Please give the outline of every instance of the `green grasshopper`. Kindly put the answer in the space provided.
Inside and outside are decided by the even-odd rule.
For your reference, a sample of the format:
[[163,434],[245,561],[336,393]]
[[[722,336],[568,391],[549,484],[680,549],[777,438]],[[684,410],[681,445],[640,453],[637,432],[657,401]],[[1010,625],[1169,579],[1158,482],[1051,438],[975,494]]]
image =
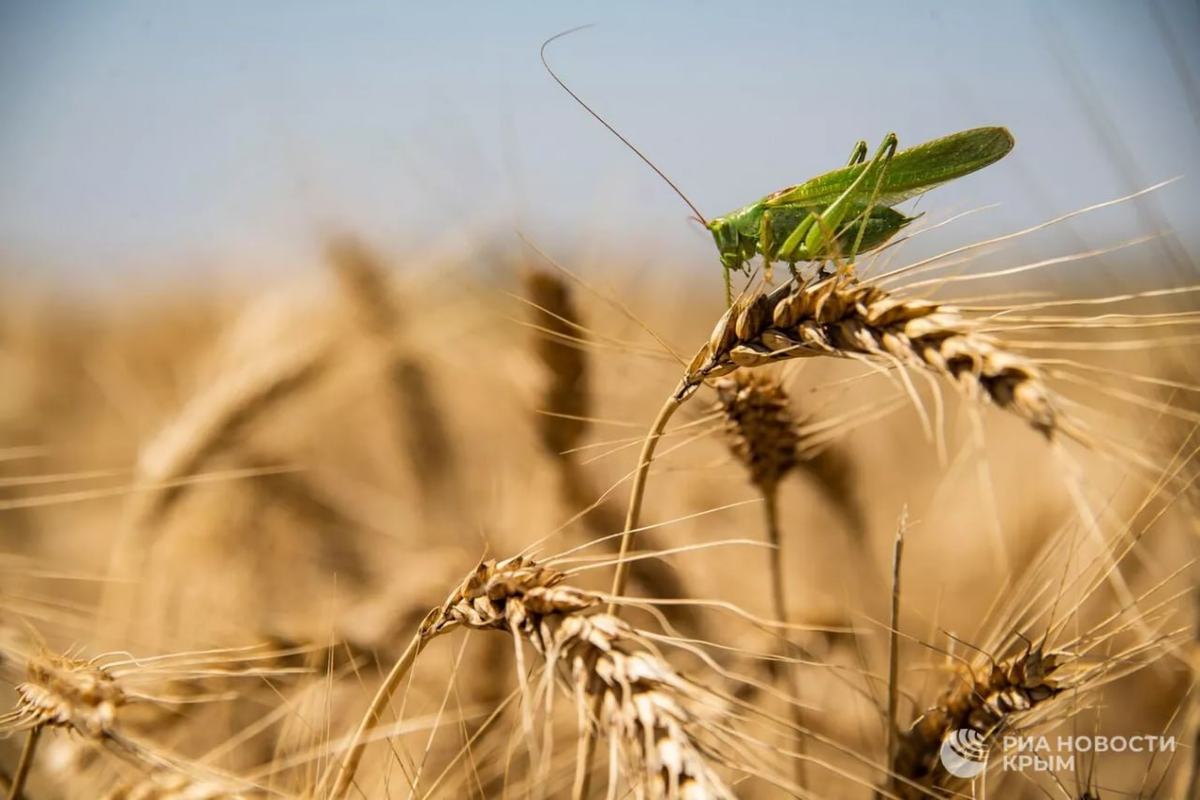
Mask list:
[[793,268],[796,263],[836,260],[845,254],[851,263],[856,254],[879,248],[915,219],[895,210],[891,206],[996,162],[1012,150],[1014,139],[1004,127],[985,127],[958,132],[896,153],[897,137],[889,133],[872,159],[866,162],[867,144],[860,140],[846,166],[772,194],[728,214],[702,222],[714,237],[724,269],[727,299],[731,297],[730,274],[734,269],[748,271],[748,263],[756,254],[762,255],[767,268],[780,261]]
[[561,88],[659,175],[693,211],[698,221],[712,233],[723,266],[727,304],[732,302],[731,272],[737,270],[749,273],[749,262],[757,255],[762,255],[768,280],[772,264],[784,261],[794,273],[796,263],[838,261],[852,264],[855,256],[881,247],[915,219],[891,207],[947,182],[984,168],[1005,156],[1015,146],[1013,137],[1004,127],[985,127],[963,131],[897,152],[897,135],[889,133],[869,162],[866,158],[868,150],[865,140],[856,145],[847,166],[779,191],[725,215],[707,221],[685,194],[657,166],[568,87],[550,67],[545,56],[546,47],[556,39],[574,32],[577,28],[555,35],[543,43],[541,50],[542,65]]

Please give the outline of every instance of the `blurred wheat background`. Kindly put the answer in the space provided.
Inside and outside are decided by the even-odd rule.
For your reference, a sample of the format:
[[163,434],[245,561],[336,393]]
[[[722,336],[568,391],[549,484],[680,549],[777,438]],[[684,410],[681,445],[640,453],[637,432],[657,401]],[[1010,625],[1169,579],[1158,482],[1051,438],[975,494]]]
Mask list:
[[[1195,797],[1198,790],[1197,511],[1197,252],[1200,13],[1193,4],[1078,4],[1045,7],[752,5],[746,13],[708,3],[571,8],[531,3],[450,10],[406,4],[4,6],[0,18],[0,565],[0,780],[11,796],[80,798],[367,797]],[[731,315],[726,313],[716,252],[666,188],[557,90],[536,61],[541,39],[593,19],[598,28],[558,44],[555,65],[714,215],[842,163],[853,141],[897,130],[903,146],[977,124],[1007,124],[1019,142],[1010,159],[921,199],[917,234],[858,266],[858,279],[796,282],[784,302],[755,276]],[[699,350],[712,367],[658,444],[618,598],[609,593],[643,437]],[[1004,768],[1002,735],[1170,738],[1170,751],[1085,753],[1046,770]],[[960,728],[979,732],[994,750],[983,777],[956,782],[937,761],[944,741]]]

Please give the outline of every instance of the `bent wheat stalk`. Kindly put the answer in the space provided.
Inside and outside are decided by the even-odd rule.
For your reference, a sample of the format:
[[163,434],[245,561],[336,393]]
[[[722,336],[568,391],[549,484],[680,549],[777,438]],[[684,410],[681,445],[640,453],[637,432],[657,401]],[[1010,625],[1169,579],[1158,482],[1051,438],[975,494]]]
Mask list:
[[[610,537],[622,523],[621,510],[607,497],[594,501],[596,494],[576,451],[591,426],[593,400],[591,390],[591,365],[584,345],[587,340],[586,327],[574,299],[571,287],[560,274],[530,267],[522,270],[522,278],[533,313],[533,323],[538,335],[534,339],[534,350],[546,373],[536,420],[536,429],[544,449],[557,468],[561,493],[568,508],[586,510],[578,518],[602,545],[611,548],[618,544]],[[634,583],[655,597],[678,599],[687,597],[687,589],[681,577],[671,565],[655,559],[633,561],[630,570]],[[664,610],[673,623],[696,635],[701,631],[700,620],[690,605],[667,605]],[[647,549],[660,549],[647,533],[643,535]]]
[[[766,294],[760,290],[739,297],[719,320],[710,337],[690,363],[681,381],[663,406],[648,433],[634,478],[620,554],[624,557],[638,523],[646,481],[656,445],[673,413],[707,380],[727,375],[740,368],[751,368],[796,358],[824,356],[877,361],[902,368],[922,370],[947,378],[974,401],[994,405],[1019,416],[1049,439],[1059,432],[1075,435],[1055,407],[1053,395],[1033,361],[1010,351],[957,308],[933,301],[897,296],[843,273],[815,282],[791,281]],[[623,560],[618,563],[612,593],[615,597],[624,591],[627,569]]]

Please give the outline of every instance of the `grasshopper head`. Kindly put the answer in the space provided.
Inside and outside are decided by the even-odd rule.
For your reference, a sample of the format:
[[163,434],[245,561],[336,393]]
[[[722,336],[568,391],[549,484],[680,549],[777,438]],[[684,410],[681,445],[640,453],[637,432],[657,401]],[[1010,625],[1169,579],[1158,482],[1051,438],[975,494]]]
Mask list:
[[723,218],[715,218],[706,225],[711,232],[719,252],[722,265],[728,270],[741,269],[745,263],[741,243],[741,236],[735,224],[730,220]]

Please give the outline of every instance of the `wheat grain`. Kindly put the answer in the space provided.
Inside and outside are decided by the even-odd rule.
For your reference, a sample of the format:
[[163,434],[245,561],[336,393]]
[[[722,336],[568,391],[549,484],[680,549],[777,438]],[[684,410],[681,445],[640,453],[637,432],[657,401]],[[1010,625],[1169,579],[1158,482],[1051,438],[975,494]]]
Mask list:
[[734,455],[750,473],[751,483],[770,493],[786,475],[794,470],[802,473],[818,485],[824,498],[830,502],[843,517],[851,534],[862,542],[866,534],[863,511],[855,489],[855,468],[849,453],[835,446],[812,447],[804,440],[804,425],[794,412],[789,394],[774,377],[753,372],[739,372],[715,382],[718,401],[715,408],[723,415],[726,443]]

